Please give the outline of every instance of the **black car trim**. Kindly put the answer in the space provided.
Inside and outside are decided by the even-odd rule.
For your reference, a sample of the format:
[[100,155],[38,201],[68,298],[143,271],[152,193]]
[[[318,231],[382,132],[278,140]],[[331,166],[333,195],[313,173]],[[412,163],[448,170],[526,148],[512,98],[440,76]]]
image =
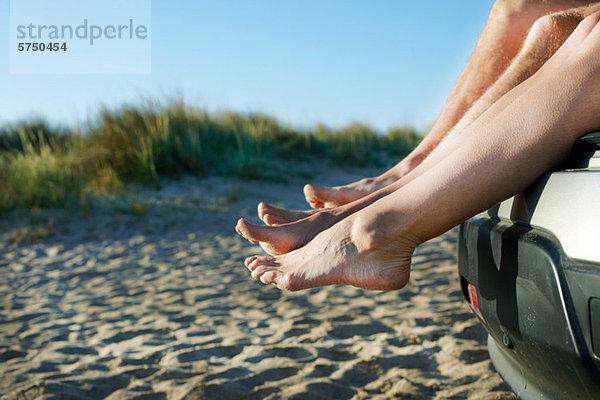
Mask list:
[[[496,217],[481,214],[470,219],[465,224],[472,224],[477,227],[478,237],[481,229],[489,231],[490,239],[494,230],[501,231],[501,236],[508,235],[516,237],[516,242],[523,240],[534,243],[547,254],[551,261],[551,267],[557,284],[556,289],[560,296],[560,301],[565,319],[575,352],[579,356],[596,383],[600,382],[600,371],[594,360],[592,350],[585,340],[585,335],[579,322],[577,310],[573,301],[565,273],[571,268],[576,269],[583,265],[594,268],[600,268],[599,264],[581,262],[570,259],[564,252],[558,240],[549,232],[541,228],[529,226],[523,223],[517,223]],[[483,322],[489,332],[493,329]],[[461,225],[461,232],[466,228]],[[459,267],[462,275],[464,269]]]

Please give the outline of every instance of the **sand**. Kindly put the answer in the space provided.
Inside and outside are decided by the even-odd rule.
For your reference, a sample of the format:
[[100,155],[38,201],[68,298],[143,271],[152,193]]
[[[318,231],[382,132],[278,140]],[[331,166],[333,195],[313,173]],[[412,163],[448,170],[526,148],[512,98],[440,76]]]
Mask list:
[[[132,188],[128,197],[95,203],[86,210],[45,210],[38,214],[14,212],[0,219],[0,395],[7,399],[241,399],[430,399],[507,399],[516,398],[494,370],[486,350],[486,333],[466,305],[459,290],[455,257],[456,229],[421,246],[414,255],[411,282],[401,291],[381,292],[334,286],[289,294],[251,280],[242,260],[260,250],[237,236],[233,228],[240,215],[257,222],[254,208],[259,199],[291,208],[304,208],[299,184],[276,184],[188,178],[164,183],[162,190]],[[339,184],[355,176],[330,173],[320,180]]]

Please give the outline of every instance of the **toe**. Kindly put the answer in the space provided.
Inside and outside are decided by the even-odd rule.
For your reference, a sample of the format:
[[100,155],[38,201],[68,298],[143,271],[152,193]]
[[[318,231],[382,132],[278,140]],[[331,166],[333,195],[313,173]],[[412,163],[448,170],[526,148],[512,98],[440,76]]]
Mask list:
[[252,257],[247,257],[244,261],[244,265],[249,268],[252,263],[259,257],[257,256],[250,256]]
[[279,272],[273,269],[271,269],[263,272],[263,273],[260,277],[260,281],[265,284],[277,283],[276,282],[278,273]]
[[254,225],[243,219],[238,222],[238,227],[242,236],[254,243],[259,243],[268,254],[275,255],[282,254],[288,252],[294,248],[294,237],[293,232],[289,232],[288,228],[284,227],[283,225],[271,226],[260,226]]
[[305,280],[297,278],[291,274],[281,270],[274,270],[272,271],[265,271],[261,277],[261,282],[266,283],[271,283],[276,285],[280,290],[289,291],[296,291],[310,287]]
[[288,211],[280,208],[274,207],[265,203],[261,203],[259,211],[259,215],[261,219],[265,224],[269,225],[273,225],[290,222],[287,218]]
[[324,204],[322,200],[319,196],[318,194],[319,188],[309,184],[308,184],[304,186],[304,193],[306,201],[310,204],[311,207],[316,208],[321,208],[325,205]]
[[258,267],[263,266],[270,267],[277,266],[277,265],[274,261],[273,257],[263,256],[254,256],[250,262],[248,263],[247,268],[251,271],[255,271]]
[[251,275],[253,279],[260,279],[260,277],[262,274],[268,267],[262,265],[258,265],[257,267],[252,270]]
[[261,265],[257,265],[251,273],[251,276],[255,279],[260,279],[263,274],[268,271],[272,271],[275,269],[275,265],[271,265],[259,264]]
[[263,202],[260,202],[257,207],[257,211],[258,215],[261,220],[266,223],[265,219],[265,215],[267,212],[269,208],[269,205]]
[[262,240],[267,240],[268,236],[267,237],[268,230],[264,230],[270,227],[262,227],[254,225],[242,218],[238,222],[236,228],[239,234],[248,240],[255,244]]
[[248,222],[245,219],[241,218],[237,221],[235,229],[237,233],[247,239],[246,233],[243,229]]
[[247,266],[250,271],[254,271],[257,268],[262,265],[271,265],[271,261],[270,261],[272,257],[260,256],[255,256],[253,260],[249,262]]
[[278,223],[278,218],[271,214],[264,214],[262,218],[261,218],[265,224],[269,225],[270,226],[274,225]]

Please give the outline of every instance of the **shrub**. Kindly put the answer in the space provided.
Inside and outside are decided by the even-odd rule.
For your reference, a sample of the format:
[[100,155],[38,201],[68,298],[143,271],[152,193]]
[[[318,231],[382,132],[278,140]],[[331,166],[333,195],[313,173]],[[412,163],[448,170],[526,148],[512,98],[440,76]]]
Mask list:
[[123,191],[123,181],[159,184],[161,176],[175,176],[185,173],[201,176],[212,175],[226,175],[249,179],[278,179],[279,174],[284,181],[290,169],[283,168],[289,160],[307,160],[314,157],[331,159],[336,163],[362,166],[380,163],[382,151],[391,155],[405,155],[418,144],[420,137],[415,131],[407,128],[391,128],[386,135],[381,135],[367,125],[356,122],[337,131],[319,124],[314,131],[298,131],[282,125],[272,118],[259,114],[244,115],[231,113],[209,114],[205,111],[186,107],[182,101],[165,104],[149,103],[143,106],[125,106],[116,110],[103,109],[84,132],[54,129],[42,120],[0,128],[0,181],[4,183],[4,190],[0,191],[0,210],[60,205],[72,200],[84,203],[89,198]]

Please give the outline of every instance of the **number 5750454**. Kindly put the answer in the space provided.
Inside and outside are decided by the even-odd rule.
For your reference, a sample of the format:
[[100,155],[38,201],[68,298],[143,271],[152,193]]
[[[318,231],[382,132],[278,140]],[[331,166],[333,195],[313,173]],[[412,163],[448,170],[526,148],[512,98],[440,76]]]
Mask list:
[[23,42],[18,44],[18,51],[22,52],[23,51],[27,51],[27,52],[31,51],[35,52],[42,51],[67,51],[67,46],[66,42],[61,43],[55,42],[42,43],[30,42]]

